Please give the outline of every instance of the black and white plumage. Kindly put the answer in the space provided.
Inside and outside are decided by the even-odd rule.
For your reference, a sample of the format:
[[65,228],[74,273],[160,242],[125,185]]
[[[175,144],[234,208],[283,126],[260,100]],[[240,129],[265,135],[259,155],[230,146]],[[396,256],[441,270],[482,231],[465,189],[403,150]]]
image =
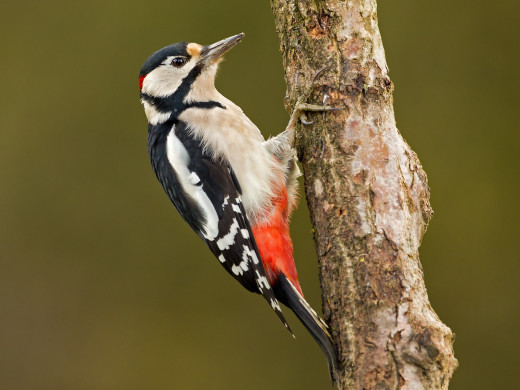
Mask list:
[[153,168],[166,193],[182,217],[203,240],[226,270],[248,290],[262,295],[276,313],[286,328],[290,329],[281,311],[279,301],[290,307],[310,332],[326,355],[332,378],[337,367],[336,354],[327,327],[305,300],[299,284],[292,254],[292,242],[289,235],[289,215],[296,206],[297,179],[299,172],[293,147],[294,135],[291,127],[277,136],[266,141],[258,129],[236,104],[220,94],[214,86],[215,75],[222,55],[243,39],[243,33],[207,46],[183,42],[168,46],[156,52],[146,61],[141,70],[139,80],[141,100],[148,120],[148,147]]
[[148,146],[153,168],[166,193],[182,217],[205,242],[226,270],[247,289],[252,292],[259,293],[268,301],[286,327],[289,328],[266,276],[247,216],[242,203],[240,186],[231,167],[221,159],[215,159],[207,153],[201,141],[194,138],[186,124],[177,118],[155,125],[149,125]]

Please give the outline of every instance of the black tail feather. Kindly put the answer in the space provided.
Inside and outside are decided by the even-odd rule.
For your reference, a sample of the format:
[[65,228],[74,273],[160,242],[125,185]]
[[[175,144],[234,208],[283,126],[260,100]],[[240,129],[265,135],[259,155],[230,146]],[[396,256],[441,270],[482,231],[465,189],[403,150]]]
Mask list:
[[323,321],[310,306],[303,297],[288,279],[285,275],[279,273],[278,282],[273,288],[277,299],[292,310],[316,341],[326,356],[328,363],[331,380],[335,381],[338,368],[337,355],[330,335],[327,329],[327,325]]

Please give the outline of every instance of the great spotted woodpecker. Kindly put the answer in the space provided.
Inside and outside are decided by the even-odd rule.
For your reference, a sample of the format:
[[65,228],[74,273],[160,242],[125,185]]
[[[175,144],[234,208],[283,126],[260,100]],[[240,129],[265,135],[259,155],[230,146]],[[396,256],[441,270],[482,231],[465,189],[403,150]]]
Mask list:
[[169,198],[182,217],[207,245],[225,269],[249,291],[261,294],[274,310],[287,329],[292,333],[279,305],[279,301],[291,309],[312,335],[326,355],[332,379],[337,368],[337,357],[326,325],[304,299],[293,258],[293,247],[289,232],[289,218],[297,203],[297,178],[300,174],[294,150],[294,117],[284,132],[266,141],[259,130],[238,106],[220,94],[214,84],[217,68],[224,54],[243,39],[244,34],[239,34],[207,46],[183,42],[164,47],[150,56],[143,65],[139,77],[140,98],[148,121],[148,148],[153,169]]

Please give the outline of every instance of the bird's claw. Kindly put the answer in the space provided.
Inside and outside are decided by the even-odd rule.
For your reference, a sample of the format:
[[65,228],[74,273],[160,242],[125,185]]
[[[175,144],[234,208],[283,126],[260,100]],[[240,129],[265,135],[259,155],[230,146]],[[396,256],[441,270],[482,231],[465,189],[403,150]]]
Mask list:
[[306,114],[301,114],[299,118],[299,119],[302,123],[302,124],[306,125],[310,125],[314,123],[314,121],[308,121],[306,116],[304,115]]

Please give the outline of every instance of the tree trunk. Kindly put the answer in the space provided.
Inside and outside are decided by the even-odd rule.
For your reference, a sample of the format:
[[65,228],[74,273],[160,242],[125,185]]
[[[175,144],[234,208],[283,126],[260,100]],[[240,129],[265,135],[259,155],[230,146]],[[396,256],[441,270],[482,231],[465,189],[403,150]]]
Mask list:
[[310,210],[319,262],[324,316],[329,323],[338,354],[341,369],[337,384],[340,389],[447,389],[452,374],[458,364],[453,354],[454,334],[440,320],[429,304],[418,249],[432,213],[426,176],[416,155],[405,142],[396,127],[392,99],[393,86],[389,78],[382,41],[377,27],[376,0],[270,0],[280,41],[287,86],[286,107],[289,111],[311,84],[316,86],[305,103],[341,107],[345,110],[322,113],[307,113],[307,122],[297,125],[296,146],[303,167],[306,195]]

